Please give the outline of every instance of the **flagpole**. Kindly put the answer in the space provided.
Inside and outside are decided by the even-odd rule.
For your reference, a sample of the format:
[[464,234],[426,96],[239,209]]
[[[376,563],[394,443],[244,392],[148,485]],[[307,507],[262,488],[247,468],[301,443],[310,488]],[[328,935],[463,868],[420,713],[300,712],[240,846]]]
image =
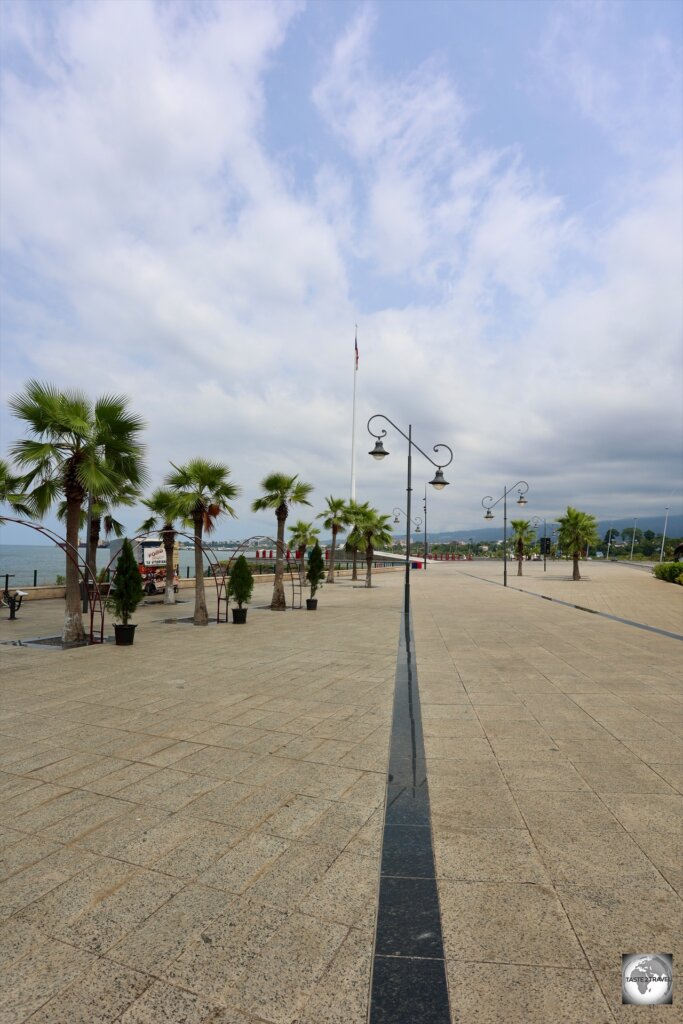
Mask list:
[[354,352],[353,398],[352,419],[351,459],[351,482],[350,495],[351,501],[355,501],[356,493],[355,451],[356,415],[356,381],[358,365],[357,326],[356,324]]

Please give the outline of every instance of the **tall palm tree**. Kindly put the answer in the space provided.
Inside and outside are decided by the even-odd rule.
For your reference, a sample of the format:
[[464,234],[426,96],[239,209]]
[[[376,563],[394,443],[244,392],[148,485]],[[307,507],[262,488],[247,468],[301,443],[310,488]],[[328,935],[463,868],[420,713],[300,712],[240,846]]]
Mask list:
[[571,554],[573,559],[573,580],[580,580],[579,561],[587,546],[599,543],[596,518],[592,515],[568,506],[565,514],[556,520],[559,524],[558,539],[563,553]]
[[375,548],[379,546],[387,546],[391,544],[393,538],[390,523],[391,516],[381,514],[375,509],[369,509],[365,516],[358,524],[359,535],[361,539],[359,546],[364,550],[367,568],[367,572],[365,586],[369,589],[372,585],[372,566]]
[[31,518],[35,517],[35,509],[30,502],[30,498],[26,495],[25,481],[24,477],[13,473],[9,464],[6,460],[0,458],[0,503],[8,506],[11,512],[21,517]]
[[[144,448],[138,439],[145,422],[130,411],[126,396],[106,395],[93,402],[82,392],[71,389],[63,391],[31,379],[22,392],[9,399],[9,406],[13,413],[28,425],[31,436],[16,443],[10,451],[18,466],[27,468],[26,483],[31,488],[30,500],[39,515],[45,514],[61,496],[66,502],[66,539],[72,552],[78,545],[78,534],[83,503],[88,491],[105,498],[116,494],[123,477],[136,487],[144,482]],[[81,642],[83,637],[78,568],[67,555],[66,576],[65,620],[62,638],[64,645]]]
[[526,549],[534,542],[536,535],[535,530],[531,528],[530,521],[520,519],[511,521],[513,532],[512,540],[515,546],[518,562],[518,567],[517,576],[523,576],[523,560]]
[[305,578],[305,557],[307,548],[315,544],[319,536],[320,531],[311,523],[300,520],[288,528],[291,535],[290,544],[295,546],[296,553],[301,556],[298,565],[299,574],[302,586]]
[[166,559],[164,605],[175,605],[174,568],[174,560],[176,536],[175,522],[180,516],[180,511],[177,495],[168,488],[160,487],[153,491],[149,498],[143,499],[142,504],[148,509],[151,514],[141,525],[140,532],[150,532],[160,528]]
[[325,530],[330,530],[332,534],[332,541],[327,579],[327,583],[334,583],[336,544],[338,534],[345,532],[350,522],[348,510],[344,499],[329,496],[325,499],[326,507],[323,512],[319,513],[316,518],[323,520],[323,526]]
[[305,577],[306,569],[306,548],[314,544],[321,535],[321,531],[310,522],[306,522],[302,519],[298,519],[293,526],[288,526],[291,536],[290,541],[290,545],[294,545],[296,552],[301,555],[301,560],[299,563],[299,574],[302,584]]
[[277,542],[275,576],[273,594],[270,606],[272,610],[286,610],[286,602],[283,583],[285,548],[284,538],[285,524],[289,511],[289,506],[293,504],[311,505],[308,497],[313,489],[312,485],[300,481],[297,475],[291,476],[275,472],[265,477],[261,484],[264,494],[252,502],[252,511],[275,510],[277,525]]
[[346,508],[348,524],[351,529],[347,539],[347,547],[352,551],[352,581],[357,581],[357,562],[359,546],[358,542],[359,538],[358,526],[366,514],[369,510],[369,502],[361,503],[351,500],[347,504]]
[[168,474],[165,482],[175,495],[179,517],[194,527],[195,580],[195,598],[194,625],[208,625],[208,613],[205,594],[202,549],[202,536],[212,532],[218,518],[223,514],[236,517],[230,502],[240,494],[240,488],[229,480],[230,470],[226,465],[201,458],[193,458],[183,466],[172,464],[174,472]]

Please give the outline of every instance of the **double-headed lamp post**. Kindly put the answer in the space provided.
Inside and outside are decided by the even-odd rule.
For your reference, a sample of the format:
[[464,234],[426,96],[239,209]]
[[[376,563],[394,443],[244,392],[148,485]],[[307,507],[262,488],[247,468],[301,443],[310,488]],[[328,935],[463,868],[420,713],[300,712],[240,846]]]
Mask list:
[[507,587],[507,495],[516,488],[518,492],[517,505],[523,506],[528,502],[524,495],[529,491],[529,484],[524,481],[519,481],[510,488],[505,487],[502,495],[494,501],[492,496],[485,496],[482,500],[482,505],[486,510],[484,518],[489,521],[494,518],[493,514],[491,510],[502,500],[504,504],[503,508],[504,522],[503,553],[504,567],[504,586]]
[[546,524],[546,520],[544,517],[534,516],[531,521],[535,528],[539,528],[538,527],[542,521],[544,527],[543,534],[543,565],[544,573],[546,570],[546,539],[547,535]]
[[379,461],[391,454],[384,448],[383,439],[388,433],[384,428],[378,434],[370,427],[374,420],[381,419],[389,424],[408,441],[406,504],[406,567],[404,593],[404,611],[407,616],[410,610],[410,558],[411,530],[412,456],[412,449],[416,448],[436,469],[434,477],[429,483],[437,490],[442,490],[450,483],[443,477],[443,469],[451,463],[453,459],[452,449],[444,443],[434,445],[432,450],[436,453],[441,449],[445,449],[449,454],[449,458],[443,464],[434,460],[421,449],[412,439],[412,425],[409,425],[407,434],[384,414],[375,414],[368,420],[367,427],[368,431],[375,439],[375,447],[368,453]]

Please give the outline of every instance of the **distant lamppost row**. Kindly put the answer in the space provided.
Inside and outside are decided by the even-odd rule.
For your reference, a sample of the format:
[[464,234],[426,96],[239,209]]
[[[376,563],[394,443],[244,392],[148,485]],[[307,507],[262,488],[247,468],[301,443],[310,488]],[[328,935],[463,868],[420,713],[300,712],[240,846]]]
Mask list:
[[544,517],[534,516],[532,518],[532,522],[535,527],[539,526],[542,520],[544,528],[543,535],[543,566],[544,572],[547,571],[546,562],[547,558],[546,549],[547,549],[546,538],[547,534],[546,529],[546,520]]
[[368,420],[367,427],[368,431],[375,439],[375,447],[368,453],[377,460],[381,460],[390,454],[384,447],[382,439],[388,434],[384,428],[378,433],[371,429],[372,422],[377,419],[383,419],[408,441],[406,504],[406,567],[404,591],[404,614],[408,614],[410,610],[410,561],[411,539],[410,533],[411,517],[412,468],[412,447],[416,448],[436,469],[434,477],[429,483],[437,490],[442,490],[450,483],[443,477],[443,469],[451,463],[453,459],[452,449],[444,443],[435,444],[432,450],[436,453],[441,449],[445,449],[449,454],[448,460],[443,463],[438,463],[423,451],[412,439],[412,425],[409,425],[407,434],[384,414],[375,414]]
[[665,509],[665,521],[660,552],[660,557],[659,559],[660,563],[663,561],[664,549],[666,535],[668,522],[669,507],[667,506]]
[[427,499],[426,484],[425,487],[423,502],[424,522],[424,570],[427,571],[428,547],[427,518]]
[[631,549],[629,559],[629,561],[632,561],[633,557],[634,546],[635,540],[636,525],[639,517],[634,517],[634,525],[633,529]]
[[494,501],[492,496],[485,496],[482,500],[482,505],[486,510],[484,518],[488,520],[495,518],[491,510],[502,500],[504,504],[503,512],[504,518],[503,556],[504,564],[504,586],[507,587],[507,495],[517,487],[518,493],[517,505],[524,506],[528,502],[524,496],[529,491],[529,484],[525,481],[519,481],[510,488],[505,487],[502,495]]

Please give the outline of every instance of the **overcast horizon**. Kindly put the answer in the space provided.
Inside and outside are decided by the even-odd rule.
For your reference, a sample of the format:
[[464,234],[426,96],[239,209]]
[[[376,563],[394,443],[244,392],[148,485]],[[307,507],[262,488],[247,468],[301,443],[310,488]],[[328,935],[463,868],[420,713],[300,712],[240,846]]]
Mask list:
[[[6,405],[30,377],[97,395],[123,392],[146,421],[150,488],[161,484],[170,466],[198,455],[226,462],[241,490],[237,521],[220,520],[216,537],[273,533],[274,515],[249,512],[263,476],[274,470],[297,474],[315,487],[312,509],[295,505],[289,519],[312,518],[329,494],[349,498],[354,331],[358,324],[356,495],[387,513],[405,505],[406,441],[387,425],[388,460],[372,461],[366,422],[375,412],[389,416],[429,454],[439,441],[454,449],[444,492],[429,491],[429,533],[484,526],[481,500],[522,479],[530,484],[524,515],[555,517],[571,504],[604,519],[682,513],[683,332],[682,8],[674,2],[351,2],[37,2],[4,2],[1,34],[0,238],[1,456],[24,431]],[[418,452],[412,460],[415,514],[433,468]],[[9,524],[0,531],[0,543],[33,543],[29,533]],[[123,508],[120,517],[132,534],[145,516]]]

